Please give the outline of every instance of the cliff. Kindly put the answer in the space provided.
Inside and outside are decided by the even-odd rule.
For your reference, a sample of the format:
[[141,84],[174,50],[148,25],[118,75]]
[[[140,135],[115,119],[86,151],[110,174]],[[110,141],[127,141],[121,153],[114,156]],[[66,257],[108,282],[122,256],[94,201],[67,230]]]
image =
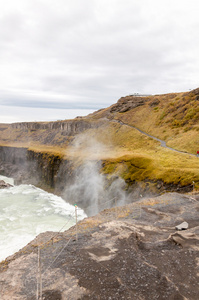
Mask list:
[[17,123],[9,125],[5,124],[0,124],[0,145],[19,145],[27,147],[31,146],[35,144],[40,145],[51,145],[61,147],[65,147],[70,143],[74,136],[91,129],[96,129],[96,134],[99,128],[103,128],[105,124],[109,127],[111,121],[121,121],[125,124],[137,128],[150,135],[163,140],[170,147],[182,151],[194,154],[198,151],[198,134],[199,129],[198,125],[199,117],[198,103],[199,99],[199,88],[191,91],[183,93],[175,93],[159,95],[148,95],[144,96],[132,95],[120,98],[116,103],[109,107],[98,111],[85,117],[78,117],[73,120],[69,120],[50,122],[29,122]]
[[[51,153],[41,152],[36,152],[27,148],[8,147],[4,146],[0,146],[0,170],[1,174],[15,179],[15,184],[26,183],[31,183],[49,190],[53,189],[55,186],[58,173],[61,172],[61,164],[63,168],[63,166],[67,164],[67,161],[63,160],[62,156]],[[59,177],[59,186],[61,186],[61,180]],[[66,175],[64,179],[66,181]],[[67,167],[64,171],[66,172]]]
[[[83,208],[87,207],[88,202],[93,200],[83,194],[90,184],[94,185],[91,180],[103,180],[102,190],[97,186],[94,192],[98,192],[98,205],[102,201],[104,197],[119,199],[122,192],[126,203],[136,197],[151,195],[157,195],[171,191],[177,191],[183,193],[193,191],[197,183],[196,176],[194,187],[191,180],[186,180],[190,171],[184,173],[185,183],[181,184],[179,181],[179,175],[178,170],[169,179],[168,174],[165,180],[163,175],[156,179],[150,176],[154,170],[154,166],[149,159],[139,156],[132,158],[128,156],[124,156],[110,159],[102,159],[100,163],[97,158],[92,158],[89,153],[89,149],[86,150],[88,157],[86,155],[86,161],[91,158],[91,162],[87,165],[84,160],[77,163],[78,157],[66,157],[62,154],[58,154],[46,151],[34,151],[27,148],[23,148],[0,146],[0,174],[14,178],[16,184],[32,184],[61,196],[72,204],[76,204]],[[69,195],[67,188],[74,184],[79,190],[75,195]],[[91,215],[90,211],[86,209],[86,214]],[[177,181],[173,176],[177,176]],[[89,188],[92,192],[92,187]]]
[[90,122],[80,118],[76,118],[78,119],[64,121],[48,122],[29,122],[15,123],[11,124],[11,128],[15,129],[24,130],[28,130],[32,131],[48,129],[53,130],[59,130],[64,132],[68,135],[73,135],[82,132],[87,129],[92,127],[92,125]]
[[[198,231],[198,194],[194,191],[199,188],[199,161],[195,154],[198,144],[198,89],[189,93],[171,94],[141,97],[133,96],[122,97],[116,104],[86,117],[68,121],[19,123],[10,125],[0,124],[0,174],[15,177],[17,183],[30,183],[59,194],[81,207],[88,206],[87,199],[84,195],[82,185],[92,194],[92,187],[96,181],[99,186],[103,181],[103,187],[98,195],[99,211],[104,200],[111,209],[106,209],[94,217],[87,218],[78,223],[78,237],[76,241],[76,228],[72,227],[69,231],[55,233],[47,232],[40,235],[28,245],[0,264],[0,287],[1,299],[35,299],[38,292],[37,285],[38,246],[41,251],[41,273],[44,299],[174,299],[198,299],[199,288],[198,283]],[[64,193],[66,186],[74,183],[75,178],[80,182],[79,197],[72,198],[73,191]],[[122,207],[114,193],[119,189],[124,197],[126,205]],[[188,222],[188,230],[181,232],[176,231],[176,226],[184,221]],[[192,192],[191,194],[164,193],[169,191]],[[84,167],[87,162],[89,168],[85,171]],[[88,176],[92,179],[90,183],[86,180]],[[97,171],[98,181],[93,170]],[[160,197],[154,197],[163,193]]]
[[[199,189],[199,161],[195,154],[198,144],[198,106],[198,89],[187,93],[159,95],[146,97],[130,96],[120,98],[117,103],[108,108],[96,112],[86,117],[70,120],[51,122],[27,122],[8,125],[0,124],[0,170],[2,174],[16,178],[16,183],[31,183],[49,191],[59,194],[66,199],[65,189],[72,183],[86,161],[94,161],[100,164],[99,172],[105,177],[106,184],[104,189],[109,189],[114,182],[119,178],[124,181],[123,188],[124,192],[135,196],[144,195],[157,195],[170,191],[175,191],[184,193]],[[186,112],[183,122],[177,127],[173,125],[173,118],[178,121],[182,116],[182,112]],[[76,199],[75,202],[83,206],[82,199]],[[73,201],[71,196],[67,201]]]

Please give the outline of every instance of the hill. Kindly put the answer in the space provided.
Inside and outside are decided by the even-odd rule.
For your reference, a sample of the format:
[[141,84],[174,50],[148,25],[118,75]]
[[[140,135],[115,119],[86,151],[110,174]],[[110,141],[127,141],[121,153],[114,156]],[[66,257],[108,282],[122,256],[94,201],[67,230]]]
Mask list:
[[58,155],[62,158],[80,162],[89,154],[90,159],[103,161],[101,171],[110,178],[114,173],[123,178],[129,187],[137,184],[145,189],[155,192],[165,190],[193,191],[193,180],[195,189],[199,189],[199,160],[195,155],[199,148],[199,89],[184,93],[147,96],[128,96],[120,98],[116,104],[84,117],[79,117],[73,120],[66,120],[54,122],[38,122],[6,124],[0,124],[0,145],[5,146],[25,147],[36,152],[47,153]]
[[120,120],[127,124],[132,125],[144,131],[165,141],[168,146],[184,151],[195,154],[199,147],[199,88],[190,92],[184,93],[176,93],[143,97],[129,96],[120,98],[116,104],[106,110],[100,111],[94,114],[96,118],[100,118],[103,116]]

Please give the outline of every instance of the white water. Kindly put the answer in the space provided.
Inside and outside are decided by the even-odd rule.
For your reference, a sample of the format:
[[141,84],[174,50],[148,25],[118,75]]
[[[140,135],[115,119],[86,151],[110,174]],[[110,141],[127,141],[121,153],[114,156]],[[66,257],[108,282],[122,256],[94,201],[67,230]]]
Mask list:
[[[39,233],[47,231],[58,231],[66,224],[62,231],[66,230],[75,224],[75,207],[65,202],[62,198],[44,191],[32,185],[19,185],[4,189],[0,189],[0,261],[13,254],[35,238]],[[13,184],[13,180],[4,176],[0,176],[0,180]],[[78,210],[78,221],[86,216],[83,210]]]

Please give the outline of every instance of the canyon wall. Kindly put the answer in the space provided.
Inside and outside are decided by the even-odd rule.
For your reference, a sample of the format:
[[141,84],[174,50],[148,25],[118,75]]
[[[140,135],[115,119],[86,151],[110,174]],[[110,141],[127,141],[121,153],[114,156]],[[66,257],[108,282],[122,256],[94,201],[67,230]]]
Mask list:
[[76,119],[72,120],[61,121],[49,122],[23,122],[10,124],[13,129],[25,130],[25,131],[29,130],[32,131],[48,129],[51,130],[59,130],[68,134],[68,135],[72,135],[80,133],[87,129],[88,129],[92,127],[97,127],[102,123],[94,123],[90,122],[84,118],[83,120],[81,117],[77,117]]
[[16,164],[21,164],[22,166],[25,162],[27,153],[27,148],[8,147],[4,146],[0,146],[0,162]]
[[7,145],[8,143],[14,145],[28,147],[35,144],[45,145],[49,145],[65,147],[70,143],[74,136],[83,133],[83,132],[92,128],[97,128],[109,121],[106,120],[98,120],[88,119],[79,117],[73,120],[60,121],[50,122],[23,122],[10,124],[6,127],[0,126],[1,133],[0,138],[0,145]]
[[57,175],[60,168],[61,163],[66,164],[62,158],[57,155],[51,154],[52,153],[37,152],[24,148],[0,146],[0,172],[2,175],[9,176],[14,178],[16,183],[30,183],[35,184],[41,187],[44,186],[47,188],[54,188],[55,186]]
[[[128,182],[123,182],[122,186],[120,186],[122,179],[114,174],[110,177],[110,174],[102,178],[100,174],[100,167],[95,170],[97,161],[93,166],[89,164],[86,169],[81,169],[81,165],[78,169],[74,168],[72,161],[64,159],[64,158],[56,154],[45,152],[38,152],[24,148],[10,147],[0,146],[0,174],[6,176],[15,178],[15,184],[32,184],[50,192],[60,195],[70,203],[78,203],[78,205],[83,206],[87,203],[94,202],[93,198],[97,192],[97,201],[103,197],[102,202],[106,199],[118,198],[119,199],[122,194],[125,203],[131,202],[135,198],[144,197],[148,195],[157,195],[169,191],[188,192],[193,189],[193,185],[182,186],[178,184],[171,183],[167,184],[161,180],[153,181],[148,180]],[[70,190],[70,186],[75,189]],[[100,190],[98,186],[100,182]],[[97,186],[95,189],[95,183]],[[76,194],[74,198],[74,193]]]

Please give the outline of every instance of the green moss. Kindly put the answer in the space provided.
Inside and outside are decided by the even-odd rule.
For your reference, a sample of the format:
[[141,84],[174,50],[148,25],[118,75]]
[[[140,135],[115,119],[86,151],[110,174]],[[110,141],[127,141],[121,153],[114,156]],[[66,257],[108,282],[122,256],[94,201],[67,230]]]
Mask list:
[[165,112],[164,110],[160,116],[160,120],[163,120],[167,114],[166,110]]
[[121,158],[104,162],[103,172],[106,174],[120,173],[118,174],[127,182],[142,181],[150,176],[151,173],[153,168],[152,166],[153,162],[150,158],[142,157],[143,156],[138,157],[138,156],[133,157],[123,156]]
[[194,108],[190,108],[187,112],[186,116],[185,117],[186,120],[189,120],[193,118],[196,114],[196,110]]
[[197,170],[188,169],[184,169],[176,166],[170,167],[170,164],[166,162],[164,164],[157,160],[152,158],[141,156],[123,156],[123,157],[115,159],[104,161],[102,172],[109,175],[117,173],[119,175],[130,185],[134,182],[140,182],[148,180],[153,181],[160,180],[167,184],[181,184],[182,186],[189,185],[194,181],[199,184],[199,175]]

